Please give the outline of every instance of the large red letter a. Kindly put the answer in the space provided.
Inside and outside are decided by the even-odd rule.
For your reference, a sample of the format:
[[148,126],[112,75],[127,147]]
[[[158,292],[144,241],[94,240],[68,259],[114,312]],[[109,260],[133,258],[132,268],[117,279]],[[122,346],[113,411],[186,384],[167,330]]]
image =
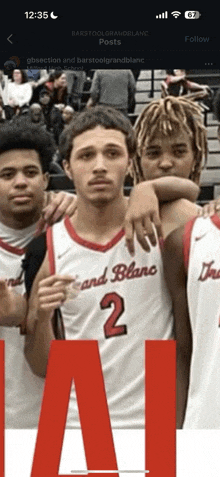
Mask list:
[[[70,390],[73,378],[74,380],[77,397],[87,464],[88,470],[117,470],[117,465],[109,417],[97,341],[53,341],[51,347],[48,368],[38,434],[31,477],[58,477],[59,466],[68,407]],[[105,472],[92,475],[97,477],[106,476]],[[116,473],[108,474],[108,477],[118,477]]]

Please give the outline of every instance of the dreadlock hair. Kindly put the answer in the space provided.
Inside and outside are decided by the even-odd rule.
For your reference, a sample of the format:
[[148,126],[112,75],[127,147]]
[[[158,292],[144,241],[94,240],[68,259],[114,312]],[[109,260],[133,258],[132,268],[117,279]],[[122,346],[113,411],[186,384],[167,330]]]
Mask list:
[[180,130],[184,130],[191,138],[195,161],[189,178],[198,185],[202,168],[202,159],[207,157],[207,140],[206,129],[203,124],[202,119],[202,108],[193,101],[183,97],[168,96],[161,99],[151,101],[149,105],[142,111],[135,125],[135,129],[137,142],[137,154],[133,161],[133,176],[135,184],[144,180],[141,165],[141,158],[145,153],[146,146],[156,133],[161,133],[165,136],[170,136]]

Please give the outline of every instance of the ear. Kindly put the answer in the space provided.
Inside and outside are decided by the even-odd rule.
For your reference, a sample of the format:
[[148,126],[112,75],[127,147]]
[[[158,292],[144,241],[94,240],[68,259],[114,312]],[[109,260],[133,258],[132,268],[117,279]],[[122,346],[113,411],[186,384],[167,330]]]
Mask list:
[[63,160],[62,163],[64,170],[68,178],[72,181],[73,181],[70,167],[70,162],[66,160]]

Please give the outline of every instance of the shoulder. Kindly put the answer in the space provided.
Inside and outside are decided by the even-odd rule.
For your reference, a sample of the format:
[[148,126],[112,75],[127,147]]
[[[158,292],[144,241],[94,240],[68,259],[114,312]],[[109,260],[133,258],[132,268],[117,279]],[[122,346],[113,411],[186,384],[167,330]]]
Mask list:
[[169,259],[170,263],[173,262],[175,268],[180,268],[178,267],[183,266],[185,271],[187,271],[189,262],[190,253],[192,238],[194,233],[195,225],[202,221],[204,224],[206,219],[195,216],[195,217],[191,219],[185,224],[173,230],[166,238],[164,242],[163,251],[165,258]]
[[167,252],[173,254],[171,255],[175,255],[182,256],[184,239],[185,229],[186,226],[181,226],[173,230],[166,238],[164,242],[163,249],[164,252]]
[[185,225],[188,221],[197,216],[199,207],[195,204],[185,199],[179,199],[179,200],[167,203],[162,205],[161,210],[161,217],[164,234],[165,238],[174,230],[180,227]]

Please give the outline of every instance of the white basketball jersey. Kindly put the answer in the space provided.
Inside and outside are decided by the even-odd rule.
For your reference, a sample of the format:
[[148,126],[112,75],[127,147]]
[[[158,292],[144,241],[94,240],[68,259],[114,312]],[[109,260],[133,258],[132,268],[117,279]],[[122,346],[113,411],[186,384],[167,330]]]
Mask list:
[[[47,236],[51,273],[55,273],[76,276],[81,287],[78,296],[65,304],[61,308],[67,340],[98,340],[107,398],[112,426],[120,428],[139,428],[144,427],[144,380],[145,374],[144,351],[144,341],[155,339],[168,339],[172,338],[173,322],[171,311],[171,303],[164,280],[160,247],[153,247],[150,253],[145,253],[136,241],[134,259],[130,256],[125,245],[124,233],[123,229],[107,245],[101,245],[85,241],[77,235],[68,217],[63,221],[56,224],[48,230]],[[75,394],[72,391],[67,422],[67,427],[79,427]]]
[[[20,329],[13,327],[6,327],[0,326],[0,339],[5,341],[5,424],[6,428],[33,428],[37,427],[44,385],[44,380],[34,375],[26,361],[24,354],[24,336],[20,335]],[[0,239],[0,277],[5,278],[17,293],[24,294],[24,280],[22,274],[22,259],[26,250],[11,245]]]
[[220,292],[220,219],[216,216],[209,218],[198,218],[187,225],[185,230],[184,249],[186,264],[188,259],[188,283],[187,287],[189,311],[193,338],[193,348],[191,364],[189,392],[185,419],[184,424],[184,429],[220,429]]

